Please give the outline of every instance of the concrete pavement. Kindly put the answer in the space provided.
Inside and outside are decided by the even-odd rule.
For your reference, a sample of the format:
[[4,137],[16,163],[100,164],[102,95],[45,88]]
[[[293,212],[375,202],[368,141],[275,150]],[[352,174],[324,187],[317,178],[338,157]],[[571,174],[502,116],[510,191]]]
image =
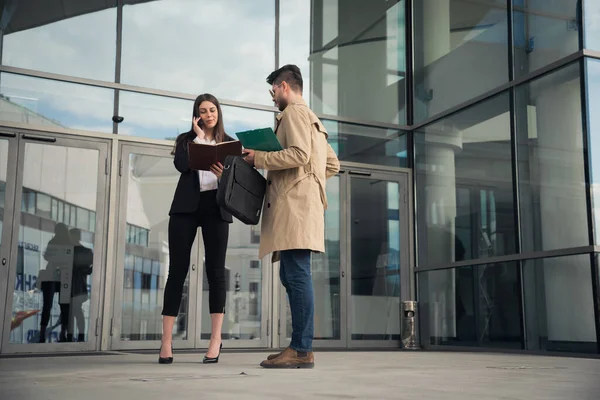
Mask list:
[[114,400],[139,398],[143,400],[206,399],[356,399],[496,400],[500,399],[555,400],[600,400],[600,360],[556,357],[475,353],[433,352],[396,352],[316,352],[316,367],[312,370],[264,370],[257,365],[268,353],[223,353],[218,365],[201,365],[202,353],[175,353],[175,363],[171,365],[157,365],[157,354],[110,353],[102,355],[48,357],[0,358],[0,400],[40,400],[53,399]]

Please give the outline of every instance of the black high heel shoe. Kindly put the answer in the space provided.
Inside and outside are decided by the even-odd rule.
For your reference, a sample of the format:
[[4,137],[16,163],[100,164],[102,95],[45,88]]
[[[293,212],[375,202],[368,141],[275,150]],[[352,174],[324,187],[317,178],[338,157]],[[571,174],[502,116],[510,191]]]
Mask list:
[[216,357],[210,357],[204,356],[203,363],[203,364],[207,364],[218,363],[223,344],[221,343],[218,356]]
[[[159,361],[158,359],[159,364],[172,364],[173,362],[173,357],[160,357],[160,352],[162,349],[162,345],[161,348],[159,350]],[[173,347],[171,344],[171,348],[173,354]]]

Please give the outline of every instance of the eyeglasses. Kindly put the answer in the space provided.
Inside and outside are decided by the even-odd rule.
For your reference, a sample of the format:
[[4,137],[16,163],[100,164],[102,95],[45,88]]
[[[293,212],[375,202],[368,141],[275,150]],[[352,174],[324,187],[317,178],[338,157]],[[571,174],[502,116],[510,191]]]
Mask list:
[[[275,95],[274,91],[271,89],[269,89],[269,92],[272,98],[274,99]],[[276,85],[275,84],[274,88],[280,87],[282,85],[280,84]]]

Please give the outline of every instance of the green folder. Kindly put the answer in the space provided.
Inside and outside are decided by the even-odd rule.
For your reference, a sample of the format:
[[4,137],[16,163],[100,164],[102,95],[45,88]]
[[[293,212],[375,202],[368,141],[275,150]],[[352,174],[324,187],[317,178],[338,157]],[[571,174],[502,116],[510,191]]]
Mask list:
[[284,150],[283,149],[276,136],[272,128],[263,128],[252,130],[235,133],[245,149],[255,150],[268,152]]

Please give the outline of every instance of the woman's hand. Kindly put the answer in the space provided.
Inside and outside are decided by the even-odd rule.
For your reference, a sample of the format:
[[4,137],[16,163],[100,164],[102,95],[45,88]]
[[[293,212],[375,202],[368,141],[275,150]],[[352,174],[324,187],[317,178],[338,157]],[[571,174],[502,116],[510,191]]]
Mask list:
[[200,128],[199,123],[201,119],[200,117],[196,118],[197,117],[193,117],[193,123],[192,125],[194,133],[196,134],[199,139],[203,139],[205,138],[205,134],[203,130]]
[[210,168],[210,171],[214,174],[220,179],[222,175],[223,171],[223,166],[219,161],[217,164],[213,164]]

